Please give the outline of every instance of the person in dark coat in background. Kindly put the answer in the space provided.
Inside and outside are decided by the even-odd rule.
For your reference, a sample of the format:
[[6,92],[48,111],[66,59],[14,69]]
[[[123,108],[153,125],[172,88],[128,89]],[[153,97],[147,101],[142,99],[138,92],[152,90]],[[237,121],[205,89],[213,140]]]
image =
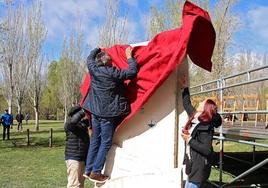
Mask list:
[[23,127],[22,126],[22,122],[24,118],[24,115],[20,113],[19,112],[16,116],[17,123],[18,123],[17,127],[17,131],[22,131]]
[[84,179],[83,174],[85,167],[85,163],[88,151],[89,143],[89,135],[88,128],[90,127],[89,120],[85,118],[85,114],[80,106],[72,107],[68,113],[68,118],[64,126],[64,128],[66,135],[65,158],[67,170],[68,181],[67,188],[84,188],[84,183],[85,177]]
[[30,118],[30,114],[28,113],[26,113],[25,117],[26,125],[28,125],[28,122]]
[[186,164],[186,174],[189,175],[184,188],[197,188],[201,187],[206,181],[209,177],[211,170],[211,166],[213,154],[213,150],[212,143],[214,131],[214,127],[218,127],[222,124],[222,120],[221,116],[217,112],[217,108],[216,104],[212,100],[208,99],[200,103],[197,109],[194,108],[191,103],[189,90],[187,85],[186,76],[180,78],[180,81],[183,87],[183,91],[182,95],[184,108],[188,115],[189,119],[185,126],[181,135],[186,143],[185,155],[184,160],[184,164]]
[[128,68],[123,70],[118,69],[112,65],[112,60],[110,56],[99,48],[93,49],[87,59],[87,64],[91,80],[89,92],[82,107],[86,110],[91,113],[91,118],[93,130],[92,136],[90,142],[89,152],[88,154],[84,176],[94,182],[99,183],[104,183],[109,177],[102,174],[101,172],[105,162],[107,153],[111,146],[114,132],[116,127],[124,117],[130,113],[130,106],[125,96],[125,90],[124,81],[135,78],[137,73],[137,65],[136,61],[132,56],[132,48],[128,47],[125,52],[128,64]]

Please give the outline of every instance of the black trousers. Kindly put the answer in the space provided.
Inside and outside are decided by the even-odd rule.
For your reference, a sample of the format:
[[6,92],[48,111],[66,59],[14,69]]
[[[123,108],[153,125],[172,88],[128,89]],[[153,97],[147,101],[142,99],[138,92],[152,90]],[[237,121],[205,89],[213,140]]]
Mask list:
[[22,131],[22,122],[18,122],[17,129],[18,131]]
[[10,140],[10,126],[5,127],[4,125],[3,128],[3,140],[5,140],[6,134],[7,131],[7,140]]

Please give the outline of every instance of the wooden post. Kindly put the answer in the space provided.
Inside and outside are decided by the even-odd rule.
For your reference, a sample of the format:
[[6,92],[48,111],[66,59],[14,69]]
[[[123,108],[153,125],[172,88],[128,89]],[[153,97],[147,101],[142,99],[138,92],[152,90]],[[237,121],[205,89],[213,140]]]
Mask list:
[[49,147],[52,147],[52,145],[53,139],[52,141],[53,135],[53,130],[54,129],[50,128],[49,135]]
[[30,132],[28,128],[27,130],[27,146],[31,145],[30,144]]

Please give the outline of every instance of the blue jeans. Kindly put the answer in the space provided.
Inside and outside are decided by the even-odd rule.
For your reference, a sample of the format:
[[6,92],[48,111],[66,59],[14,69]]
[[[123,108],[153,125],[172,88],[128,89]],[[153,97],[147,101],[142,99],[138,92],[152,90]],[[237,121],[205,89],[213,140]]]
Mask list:
[[186,180],[185,187],[183,188],[198,188],[201,186],[198,184],[194,183],[187,181]]
[[112,140],[116,125],[116,118],[107,118],[99,117],[95,115],[92,114],[91,116],[93,132],[91,136],[89,149],[87,157],[85,172],[87,175],[89,172],[93,172],[95,174],[100,174],[103,168],[106,158],[106,156],[112,144]]

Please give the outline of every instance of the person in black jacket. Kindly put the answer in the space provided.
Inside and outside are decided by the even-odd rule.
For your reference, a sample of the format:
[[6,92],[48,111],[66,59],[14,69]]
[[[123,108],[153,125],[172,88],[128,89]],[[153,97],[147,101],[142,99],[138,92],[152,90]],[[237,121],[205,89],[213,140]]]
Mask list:
[[85,114],[80,106],[76,106],[71,108],[68,114],[68,118],[64,126],[64,128],[66,135],[65,157],[66,167],[67,167],[68,183],[67,188],[77,187],[78,188],[84,188],[84,183],[85,177],[84,179],[83,174],[85,167],[85,163],[88,151],[89,143],[89,136],[88,132],[89,124],[89,120],[85,118]]
[[191,103],[189,90],[186,83],[186,77],[182,77],[180,80],[183,87],[183,91],[182,95],[184,108],[188,115],[189,119],[185,126],[181,135],[184,140],[185,140],[186,144],[184,163],[186,164],[186,174],[189,175],[184,188],[197,188],[202,186],[206,181],[209,177],[211,170],[211,166],[213,151],[212,142],[214,131],[214,127],[219,127],[222,122],[222,118],[217,112],[217,108],[216,104],[212,100],[208,99],[200,103],[196,110]]
[[16,116],[17,123],[18,123],[17,127],[17,131],[22,131],[23,127],[22,126],[22,122],[24,118],[24,115],[20,113],[19,112]]
[[84,176],[94,182],[99,183],[104,183],[109,177],[101,173],[105,162],[107,153],[112,144],[112,138],[116,127],[125,116],[130,113],[130,106],[125,96],[125,90],[124,81],[134,78],[137,73],[137,64],[134,58],[132,58],[132,48],[128,47],[125,52],[129,68],[120,70],[113,66],[111,57],[105,52],[104,52],[99,48],[93,49],[87,59],[87,64],[91,80],[89,92],[82,107],[86,110],[91,113],[91,117],[93,132],[91,137],[89,151],[86,164],[86,168]]

